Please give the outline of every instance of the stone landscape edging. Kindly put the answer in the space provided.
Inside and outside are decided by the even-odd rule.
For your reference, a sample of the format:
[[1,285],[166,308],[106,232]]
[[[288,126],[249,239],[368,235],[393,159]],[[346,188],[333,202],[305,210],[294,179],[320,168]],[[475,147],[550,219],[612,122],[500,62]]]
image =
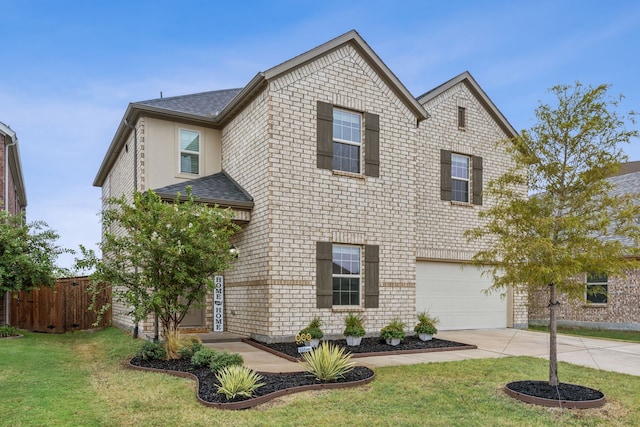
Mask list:
[[[221,409],[232,410],[247,409],[267,402],[279,397],[306,391],[336,389],[354,387],[370,383],[374,379],[376,374],[372,370],[373,376],[360,380],[338,383],[323,383],[310,385],[298,386],[276,391],[263,396],[260,396],[237,402],[220,403],[210,402],[201,399],[197,390],[199,390],[199,378],[195,375],[187,372],[143,367],[134,365],[129,362],[128,366],[133,369],[143,371],[161,373],[183,378],[187,378],[195,380],[197,385],[196,392],[196,396],[199,402],[205,406]],[[260,374],[273,374],[268,372],[257,372]]]
[[[379,356],[409,354],[436,352],[451,351],[464,350],[477,349],[477,345],[464,345],[452,347],[429,348],[405,350],[392,350],[381,352],[355,353],[350,353],[352,358],[370,357]],[[253,340],[244,338],[241,341],[254,347],[293,362],[299,362],[302,358],[296,358],[278,351]],[[348,350],[348,347],[344,347]]]

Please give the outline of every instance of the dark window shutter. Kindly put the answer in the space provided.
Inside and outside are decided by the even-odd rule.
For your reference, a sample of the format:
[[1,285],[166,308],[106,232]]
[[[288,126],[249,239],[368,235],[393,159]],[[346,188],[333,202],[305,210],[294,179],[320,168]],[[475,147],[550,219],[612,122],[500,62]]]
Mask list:
[[375,114],[365,113],[365,175],[375,177],[379,177],[379,116]]
[[482,205],[483,201],[482,199],[483,183],[483,172],[482,157],[474,156],[472,157],[473,167],[473,174],[472,178],[473,184],[473,205]]
[[316,242],[316,286],[317,308],[328,308],[332,307],[333,296],[332,285],[332,242]]
[[451,199],[451,151],[445,150],[441,150],[441,200],[450,201]]
[[333,105],[324,102],[318,101],[317,104],[317,168],[333,170]]
[[365,245],[365,252],[365,308],[379,308],[379,246],[375,245]]

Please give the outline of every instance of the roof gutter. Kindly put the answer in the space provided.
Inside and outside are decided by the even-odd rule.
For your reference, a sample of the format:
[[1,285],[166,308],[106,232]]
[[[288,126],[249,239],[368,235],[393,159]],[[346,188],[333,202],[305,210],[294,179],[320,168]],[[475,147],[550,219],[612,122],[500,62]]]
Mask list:
[[14,184],[16,185],[19,195],[23,201],[21,208],[25,208],[27,205],[26,193],[21,164],[20,160],[18,139],[16,133],[11,128],[0,122],[0,132],[4,133],[12,142],[5,144],[5,174],[4,197],[4,207],[5,211],[9,212],[8,201],[9,197],[9,181],[10,161],[9,163],[10,153],[14,166]]

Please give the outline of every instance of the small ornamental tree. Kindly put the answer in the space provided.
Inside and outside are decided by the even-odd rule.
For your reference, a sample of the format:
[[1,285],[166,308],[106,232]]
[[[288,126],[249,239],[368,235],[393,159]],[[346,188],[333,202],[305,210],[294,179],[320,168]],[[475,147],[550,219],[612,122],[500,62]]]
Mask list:
[[26,224],[24,214],[12,215],[5,211],[0,211],[0,295],[5,292],[29,291],[44,286],[50,287],[54,285],[57,278],[69,274],[68,270],[57,267],[55,263],[59,255],[72,252],[71,250],[62,248],[55,243],[60,237],[55,231],[51,230],[45,222],[39,221]]
[[[488,184],[485,193],[491,200],[490,207],[479,214],[486,225],[466,231],[471,241],[480,239],[490,242],[489,247],[476,253],[472,262],[486,268],[493,278],[493,284],[489,290],[526,287],[530,292],[547,291],[549,298],[550,338],[549,384],[558,386],[556,335],[556,313],[558,292],[573,298],[585,298],[585,273],[621,275],[639,266],[636,258],[639,253],[640,229],[637,222],[640,213],[638,194],[616,194],[607,178],[619,170],[621,160],[626,159],[619,145],[637,136],[637,131],[625,129],[625,117],[617,116],[616,109],[621,98],[612,98],[607,94],[608,86],[585,87],[578,83],[574,86],[556,86],[549,90],[557,96],[557,104],[553,106],[541,104],[536,110],[537,123],[510,141],[505,141],[505,147],[513,156],[516,167]],[[633,122],[633,112],[628,117]]]
[[132,204],[125,197],[113,198],[108,201],[109,208],[103,211],[104,236],[100,246],[104,259],[98,259],[93,252],[82,248],[84,258],[78,261],[78,268],[94,268],[91,280],[95,290],[102,286],[112,286],[114,297],[131,307],[134,320],[138,321],[153,313],[157,314],[164,335],[168,342],[178,340],[178,327],[190,308],[203,306],[206,295],[214,290],[214,273],[220,273],[229,268],[235,256],[230,251],[229,238],[240,228],[232,222],[233,214],[230,209],[225,210],[197,203],[188,186],[186,197],[180,197],[179,193],[172,204],[165,202],[151,190],[144,193],[135,192]]

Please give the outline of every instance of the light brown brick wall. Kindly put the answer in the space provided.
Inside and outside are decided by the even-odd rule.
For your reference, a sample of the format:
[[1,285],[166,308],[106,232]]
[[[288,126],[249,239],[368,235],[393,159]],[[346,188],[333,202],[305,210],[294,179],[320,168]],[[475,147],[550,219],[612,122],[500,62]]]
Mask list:
[[[588,304],[583,300],[568,300],[564,294],[558,298],[560,305],[557,309],[558,324],[582,326],[609,329],[627,329],[640,330],[640,271],[634,271],[626,277],[610,277],[608,283],[608,304]],[[531,294],[529,309],[529,319],[532,324],[548,324],[549,316],[548,304],[549,300],[547,289]]]

